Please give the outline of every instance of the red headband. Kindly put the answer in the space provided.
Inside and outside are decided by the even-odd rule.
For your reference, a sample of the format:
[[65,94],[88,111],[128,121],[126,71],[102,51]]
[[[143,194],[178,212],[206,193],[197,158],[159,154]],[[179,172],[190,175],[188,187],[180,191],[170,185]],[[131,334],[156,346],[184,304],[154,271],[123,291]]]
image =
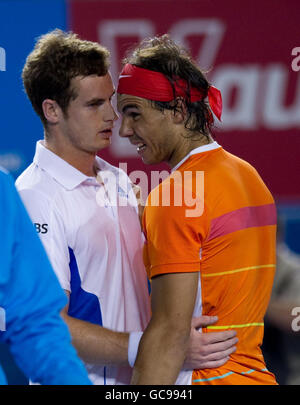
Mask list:
[[[151,100],[160,101],[170,101],[174,99],[174,95],[172,87],[168,79],[161,73],[145,69],[127,63],[120,74],[117,92],[120,94],[127,94]],[[221,120],[222,106],[222,100],[221,93],[217,88],[210,86],[207,93],[209,105],[211,109],[218,119]],[[182,97],[186,99],[186,92],[188,88],[187,82],[180,78],[174,85],[176,97]],[[191,86],[190,91],[191,102],[203,100],[206,96],[205,92]]]

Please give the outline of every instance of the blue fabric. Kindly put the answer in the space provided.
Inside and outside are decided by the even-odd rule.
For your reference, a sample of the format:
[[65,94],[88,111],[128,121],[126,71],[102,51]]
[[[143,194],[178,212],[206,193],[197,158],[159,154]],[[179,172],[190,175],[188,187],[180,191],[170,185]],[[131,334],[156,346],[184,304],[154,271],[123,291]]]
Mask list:
[[[103,325],[102,320],[102,315],[99,300],[97,296],[82,289],[81,284],[81,280],[77,262],[73,249],[69,247],[69,251],[70,261],[69,265],[71,278],[70,282],[71,286],[71,291],[68,311],[68,315],[84,321],[90,322],[94,324]],[[103,370],[104,385],[106,385],[106,366]]]
[[[71,342],[71,337],[67,327],[59,315],[60,311],[67,303],[67,299],[51,267],[45,252],[9,175],[0,171],[0,299],[0,306],[5,312],[5,322],[1,324],[4,331],[0,331],[0,341],[8,343],[10,350],[17,364],[27,377],[33,381],[43,384],[69,384],[80,385],[91,384],[83,364],[76,354]],[[5,384],[6,382],[1,369],[0,374],[0,384]]]
[[82,289],[80,276],[76,259],[74,252],[70,247],[69,249],[70,261],[71,285],[70,303],[69,304],[68,315],[76,318],[82,320],[90,322],[102,326],[102,317],[100,305],[99,301],[97,296]]

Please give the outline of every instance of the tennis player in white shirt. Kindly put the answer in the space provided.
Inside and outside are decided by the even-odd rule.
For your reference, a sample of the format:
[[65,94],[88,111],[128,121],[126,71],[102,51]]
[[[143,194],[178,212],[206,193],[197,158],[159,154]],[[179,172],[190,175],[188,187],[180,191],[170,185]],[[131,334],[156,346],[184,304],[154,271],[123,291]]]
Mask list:
[[[76,34],[55,30],[39,38],[34,49],[27,58],[22,75],[25,89],[34,109],[42,121],[44,129],[44,139],[37,142],[36,151],[33,162],[18,178],[16,184],[43,243],[61,285],[69,298],[69,303],[63,312],[63,316],[70,330],[74,345],[86,365],[91,381],[95,384],[129,384],[140,338],[150,318],[150,306],[147,279],[142,258],[143,243],[138,213],[138,204],[130,180],[125,173],[97,156],[98,151],[110,146],[114,122],[118,118],[111,103],[115,91],[109,71],[109,51],[97,43],[81,40]],[[215,317],[202,316],[194,319],[191,328],[190,348],[185,364],[186,369],[216,367],[227,362],[228,357],[235,349],[236,340],[234,331],[201,334],[196,329],[217,322]],[[112,177],[117,181],[104,181]]]

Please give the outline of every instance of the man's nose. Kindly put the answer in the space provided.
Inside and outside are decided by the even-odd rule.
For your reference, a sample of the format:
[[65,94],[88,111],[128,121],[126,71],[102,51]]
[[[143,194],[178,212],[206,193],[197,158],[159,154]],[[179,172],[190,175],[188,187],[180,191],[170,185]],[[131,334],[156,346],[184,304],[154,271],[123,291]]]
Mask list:
[[121,123],[120,129],[119,132],[119,136],[122,137],[128,137],[132,136],[134,132],[131,125],[130,124],[129,120],[125,117],[123,117]]
[[116,121],[119,117],[116,112],[112,104],[110,103],[111,104],[107,107],[105,119],[107,121]]

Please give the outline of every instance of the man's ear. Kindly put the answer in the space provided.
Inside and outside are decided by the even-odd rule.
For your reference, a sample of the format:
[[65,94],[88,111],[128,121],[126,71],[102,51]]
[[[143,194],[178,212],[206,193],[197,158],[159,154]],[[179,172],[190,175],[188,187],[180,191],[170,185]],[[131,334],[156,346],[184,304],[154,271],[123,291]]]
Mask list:
[[175,101],[174,99],[174,104],[176,104],[176,106],[175,110],[172,111],[173,115],[173,120],[174,124],[181,124],[185,122],[187,111],[186,103],[182,97],[177,97]]
[[45,99],[42,104],[42,107],[44,115],[46,119],[50,124],[54,124],[58,123],[62,115],[62,111],[60,107],[55,100],[49,99]]

